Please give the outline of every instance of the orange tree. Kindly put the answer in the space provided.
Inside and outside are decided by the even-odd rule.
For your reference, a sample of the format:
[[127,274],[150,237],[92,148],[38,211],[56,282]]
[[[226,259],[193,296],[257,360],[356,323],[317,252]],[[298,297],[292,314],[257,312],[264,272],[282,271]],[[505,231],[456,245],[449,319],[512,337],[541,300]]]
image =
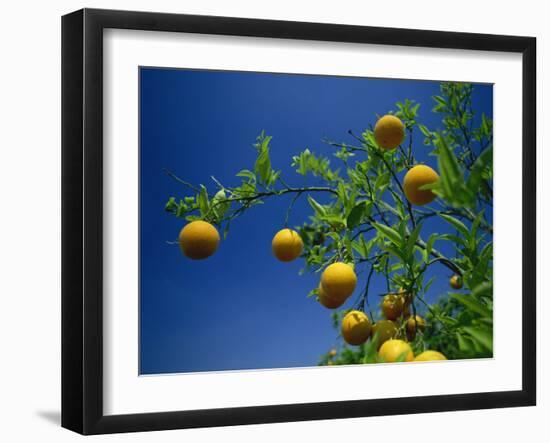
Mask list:
[[[410,361],[412,352],[423,359],[488,357],[492,355],[493,319],[492,273],[492,218],[487,212],[492,210],[492,121],[484,115],[476,117],[472,105],[473,85],[463,83],[442,83],[431,112],[441,116],[442,130],[431,129],[420,123],[419,104],[407,99],[396,104],[396,108],[359,134],[348,132],[356,142],[350,144],[323,139],[333,150],[332,159],[306,149],[291,158],[297,174],[313,177],[321,185],[298,187],[289,186],[270,160],[271,137],[262,132],[253,145],[257,155],[254,166],[236,173],[237,184],[230,186],[214,179],[213,189],[189,183],[169,171],[169,175],[188,190],[186,195],[169,197],[165,210],[189,222],[180,235],[181,250],[190,258],[206,258],[218,248],[217,226],[227,236],[231,223],[256,205],[284,195],[293,195],[286,214],[285,229],[294,204],[299,197],[307,198],[311,207],[311,216],[296,230],[282,229],[273,240],[274,255],[281,260],[288,261],[301,257],[306,271],[321,273],[320,285],[307,295],[332,311],[333,326],[342,332],[344,343],[339,352],[332,350],[320,358],[320,364],[346,364],[388,361],[383,355],[393,355],[389,361]],[[426,270],[439,265],[453,274],[448,291],[431,304],[425,300],[435,277],[426,278]],[[438,172],[415,161],[414,131],[423,133],[425,147],[437,160]],[[430,232],[423,227],[426,219],[438,217],[450,227],[445,233]],[[385,279],[385,294],[372,294],[371,283],[374,276]],[[441,242],[449,242],[456,251],[452,257],[444,255],[436,246]],[[351,293],[356,293],[352,309],[338,310]],[[367,277],[356,287],[358,268]],[[382,344],[389,339],[396,339],[391,348]],[[393,349],[403,350],[397,357]]]

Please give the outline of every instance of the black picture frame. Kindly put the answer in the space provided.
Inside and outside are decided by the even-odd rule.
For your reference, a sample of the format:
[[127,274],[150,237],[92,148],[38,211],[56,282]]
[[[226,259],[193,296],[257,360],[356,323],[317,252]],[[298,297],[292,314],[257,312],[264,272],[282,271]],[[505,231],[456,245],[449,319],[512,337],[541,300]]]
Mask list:
[[[536,405],[536,38],[524,37],[339,25],[206,16],[85,9],[63,16],[62,21],[62,426],[82,434],[95,434],[310,420],[524,406]],[[108,28],[325,41],[508,52],[522,54],[523,73],[522,168],[523,195],[522,340],[522,390],[512,391],[298,404],[291,404],[106,416],[103,412],[102,272],[103,258],[103,147],[103,30]]]

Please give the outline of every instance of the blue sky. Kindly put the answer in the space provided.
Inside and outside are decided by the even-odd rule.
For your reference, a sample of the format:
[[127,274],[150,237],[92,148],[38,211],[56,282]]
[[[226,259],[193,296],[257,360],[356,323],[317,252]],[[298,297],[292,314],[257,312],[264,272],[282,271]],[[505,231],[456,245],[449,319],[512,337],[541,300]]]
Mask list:
[[[166,243],[176,239],[185,221],[163,211],[169,196],[184,196],[189,191],[162,172],[166,167],[189,182],[215,190],[211,175],[230,187],[239,184],[234,174],[244,168],[252,169],[256,153],[251,145],[262,130],[273,137],[271,148],[272,166],[283,173],[286,183],[298,186],[313,182],[299,176],[290,165],[292,156],[306,148],[330,156],[331,148],[321,142],[322,137],[352,143],[348,130],[358,133],[376,121],[376,116],[395,109],[395,102],[408,98],[421,103],[419,121],[432,129],[441,128],[441,119],[430,111],[433,106],[432,95],[440,93],[438,82],[256,73],[140,68],[140,370],[142,374],[312,366],[317,364],[320,355],[339,344],[328,310],[305,295],[318,284],[319,275],[307,273],[298,276],[303,262],[280,263],[271,254],[271,238],[283,225],[291,195],[270,199],[267,204],[254,207],[233,223],[228,236],[215,255],[207,260],[193,261],[185,258],[177,246]],[[492,117],[492,85],[476,85],[474,89],[474,110]],[[436,265],[430,268],[430,274],[438,277],[427,298],[433,302],[448,289],[448,268]],[[312,211],[304,197],[294,205],[289,226],[300,226]],[[415,157],[437,169],[436,159],[428,156],[421,135],[414,138]],[[426,239],[431,231],[450,232],[448,224],[432,218],[422,228]],[[381,277],[372,281],[372,294],[385,293],[385,280]],[[441,241],[436,247],[452,257],[453,251]],[[358,269],[360,286],[366,277],[366,270]],[[355,294],[344,307],[355,299]]]

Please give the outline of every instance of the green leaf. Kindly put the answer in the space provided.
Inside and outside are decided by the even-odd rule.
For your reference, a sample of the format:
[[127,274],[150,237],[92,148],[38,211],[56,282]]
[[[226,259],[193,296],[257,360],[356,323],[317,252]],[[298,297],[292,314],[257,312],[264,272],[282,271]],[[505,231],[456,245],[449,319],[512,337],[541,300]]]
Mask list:
[[[262,142],[261,145],[261,150],[264,150],[268,148],[269,144],[272,139],[272,136],[263,136]],[[264,134],[264,131],[262,131],[262,134]]]
[[182,218],[188,212],[188,208],[185,204],[185,203],[180,200],[180,204],[178,205],[177,206],[175,213],[176,217]]
[[309,203],[315,212],[318,216],[326,216],[327,212],[325,208],[309,195],[307,197]]
[[433,283],[436,279],[435,276],[432,276],[424,286],[423,291],[424,289],[424,293],[427,293],[429,289]]
[[365,236],[361,235],[360,240],[362,246],[362,250],[364,255],[364,258],[368,257],[373,244],[372,242],[366,242],[364,237]]
[[382,200],[378,200],[378,204],[383,208],[391,212],[397,216],[401,218],[402,217],[402,213],[396,209],[391,205]]
[[268,186],[269,185],[273,185],[278,179],[281,173],[281,171],[277,171],[271,170],[270,175],[267,181]]
[[266,146],[265,149],[262,145],[262,148],[257,158],[254,168],[255,172],[260,178],[262,182],[267,183],[271,174],[271,164],[269,154],[269,150]]
[[477,297],[491,297],[492,295],[493,287],[492,282],[483,282],[474,288],[472,292],[472,296]]
[[460,294],[452,293],[454,294],[450,294],[450,297],[456,300],[463,305],[468,309],[484,317],[492,318],[492,312],[485,306],[476,299],[471,296],[468,296]]
[[476,240],[477,231],[480,225],[484,215],[484,210],[481,210],[476,216],[472,224],[470,231],[470,248],[475,251],[476,245],[477,247]]
[[292,166],[297,167],[297,168],[296,172],[300,174],[305,176],[307,173],[307,158],[310,154],[310,150],[306,149],[297,156],[293,156]]
[[243,177],[247,178],[252,181],[254,181],[256,180],[256,176],[252,171],[245,169],[243,169],[236,174],[237,177]]
[[348,258],[352,261],[354,260],[353,247],[352,242],[350,238],[346,236],[344,239],[344,244],[346,248],[346,251],[348,255]]
[[377,344],[379,332],[378,330],[374,335],[371,340],[370,340],[365,344],[364,351],[365,356],[363,362],[366,363],[370,363],[375,362],[378,356]]
[[[436,144],[438,148],[438,164],[441,176],[442,187],[446,197],[453,202],[458,193],[462,192],[463,184],[463,174],[462,174],[456,157],[452,150],[450,149],[444,136],[441,133],[437,135]],[[463,196],[461,195],[457,197],[463,198]]]
[[441,234],[439,235],[438,236],[438,240],[446,240],[466,247],[466,243],[464,239],[455,235],[451,234]]
[[406,257],[404,256],[403,249],[397,247],[393,244],[386,244],[381,246],[381,250],[382,249],[392,254],[402,261],[405,261]]
[[470,342],[470,339],[463,336],[461,333],[457,332],[457,335],[456,333],[458,344],[459,350],[466,354],[471,354],[473,350],[473,348]]
[[402,238],[398,232],[392,228],[378,223],[373,222],[372,225],[377,231],[385,237],[389,239],[392,243],[399,247],[403,246]]
[[374,192],[379,192],[380,194],[384,192],[388,186],[390,182],[390,174],[388,173],[384,173],[379,175],[378,175],[374,184]]
[[354,250],[364,259],[368,257],[370,251],[367,243],[365,240],[363,235],[361,235],[358,240],[354,241],[352,244]]
[[170,197],[168,201],[165,206],[165,211],[171,211],[175,209],[178,206],[176,202],[175,201],[175,197]]
[[468,326],[463,327],[463,329],[466,332],[476,341],[480,344],[486,349],[492,352],[493,346],[493,339],[492,330],[491,332],[487,330]]
[[396,362],[405,362],[409,351],[404,351],[397,357]]
[[349,214],[347,218],[347,225],[348,229],[353,229],[361,223],[363,217],[366,213],[366,209],[368,205],[372,206],[372,202],[366,201],[361,201],[353,207]]
[[406,252],[408,257],[412,255],[415,246],[420,234],[422,227],[422,223],[418,223],[415,228],[410,235],[407,241]]
[[427,127],[425,125],[419,124],[418,126],[424,136],[428,137],[432,134],[431,133]]
[[428,260],[433,248],[435,242],[438,238],[440,236],[436,233],[432,233],[428,239],[428,240],[426,243],[426,260]]
[[215,195],[212,200],[211,210],[215,213],[217,219],[221,219],[229,209],[231,202],[226,200],[226,196],[225,191],[221,188]]
[[305,176],[309,171],[315,176],[319,176],[328,181],[335,181],[338,177],[338,170],[334,171],[330,170],[330,160],[324,156],[317,157],[308,149],[306,149],[297,156],[293,156],[292,161],[292,166],[297,167],[296,171],[300,174]]
[[440,104],[444,106],[448,105],[447,104],[446,100],[443,97],[439,96],[435,95],[437,96],[432,96],[433,99]]
[[333,240],[334,240],[335,243],[338,243],[341,239],[339,234],[335,232],[328,232],[325,236]]
[[349,193],[346,187],[342,181],[341,180],[338,184],[337,189],[338,196],[344,207],[346,211],[351,209],[350,206],[353,203],[351,198],[349,198]]
[[197,195],[197,200],[199,207],[200,213],[202,217],[206,216],[209,210],[209,205],[208,194],[206,189],[202,184],[201,186],[201,190],[198,196]]
[[491,133],[492,129],[492,121],[484,114],[486,113],[482,113],[482,121],[481,130],[484,136],[488,137]]
[[459,220],[449,215],[440,213],[439,216],[449,223],[463,235],[467,238],[469,238],[470,234],[470,230],[466,227],[466,225]]
[[482,179],[484,171],[488,168],[492,168],[493,156],[493,150],[492,146],[487,148],[481,153],[472,166],[470,175],[467,181],[467,187],[470,192],[474,194],[478,193],[479,189]]
[[319,219],[329,224],[330,225],[339,229],[341,228],[345,228],[345,220],[343,219],[338,215],[334,214],[329,214],[325,215],[319,215]]
[[371,216],[372,212],[373,202],[369,200],[365,202],[364,214],[363,214],[365,218],[367,218]]
[[480,263],[486,262],[487,263],[492,259],[493,249],[493,245],[491,241],[484,246],[479,255],[480,259]]

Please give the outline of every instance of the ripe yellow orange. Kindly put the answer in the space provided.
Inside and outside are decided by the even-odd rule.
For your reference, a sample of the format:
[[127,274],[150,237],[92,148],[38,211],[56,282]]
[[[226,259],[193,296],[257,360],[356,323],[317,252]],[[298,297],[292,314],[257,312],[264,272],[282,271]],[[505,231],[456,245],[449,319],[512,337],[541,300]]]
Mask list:
[[392,339],[385,342],[381,347],[379,351],[379,356],[383,358],[385,362],[391,363],[398,361],[402,355],[405,355],[405,361],[409,362],[414,360],[414,355],[412,350],[409,344],[402,340],[396,339]]
[[340,262],[329,265],[323,272],[321,279],[321,285],[327,297],[338,300],[347,299],[353,292],[357,283],[357,277],[352,267],[346,263]]
[[273,253],[278,260],[285,262],[289,262],[294,260],[299,257],[303,249],[303,242],[299,234],[295,231],[289,228],[285,228],[277,232],[273,238],[272,243],[272,249]]
[[443,360],[447,360],[447,358],[441,353],[437,351],[431,350],[427,350],[415,357],[414,361],[426,361]]
[[450,286],[455,289],[461,289],[463,285],[463,281],[461,276],[457,275],[453,275],[450,279]]
[[396,325],[393,321],[387,320],[380,320],[373,325],[372,330],[372,336],[377,338],[377,349],[385,342],[396,337],[398,333],[398,329]]
[[183,254],[189,258],[197,260],[210,257],[218,248],[220,240],[219,234],[216,228],[211,224],[204,221],[198,220],[189,223],[183,227],[179,234],[179,244]]
[[404,297],[399,294],[389,294],[384,297],[382,304],[382,311],[386,319],[391,320],[395,320],[401,316],[403,312],[404,304]]
[[429,203],[435,199],[436,195],[430,190],[421,190],[419,188],[425,185],[437,182],[439,178],[438,174],[433,169],[426,165],[416,165],[407,172],[404,178],[403,185],[405,194],[409,202],[415,205],[424,205]]
[[425,320],[421,316],[417,315],[409,318],[406,323],[406,331],[407,339],[410,341],[414,340],[417,331],[424,331],[426,326]]
[[318,295],[319,301],[323,306],[329,309],[334,309],[338,308],[343,305],[346,300],[346,298],[340,298],[342,299],[328,297],[325,291],[323,290],[322,285],[319,285],[318,291]]
[[345,315],[342,321],[341,332],[344,339],[348,344],[355,345],[359,345],[367,341],[371,332],[371,324],[366,314],[360,311],[354,310]]
[[402,143],[405,133],[405,129],[403,124],[399,118],[393,115],[385,115],[379,119],[375,125],[374,132],[375,138],[379,146],[386,150],[390,150],[395,148]]

